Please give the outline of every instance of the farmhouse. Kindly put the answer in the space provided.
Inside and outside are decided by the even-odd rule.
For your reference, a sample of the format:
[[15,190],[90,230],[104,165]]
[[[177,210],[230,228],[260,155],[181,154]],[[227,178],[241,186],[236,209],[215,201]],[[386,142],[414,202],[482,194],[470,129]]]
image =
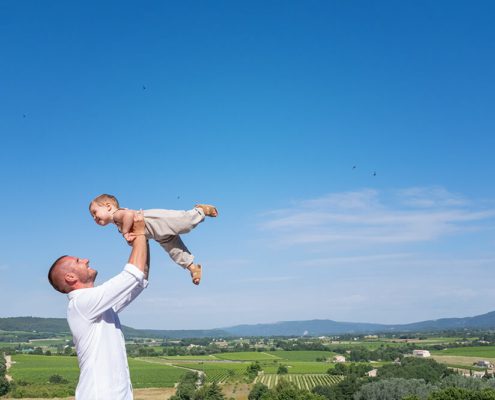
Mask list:
[[413,350],[413,356],[418,357],[424,357],[422,358],[430,357],[431,355],[429,351],[427,350]]
[[480,360],[476,362],[475,361],[474,365],[480,367],[488,368],[492,368],[493,366],[490,361],[484,360]]
[[346,361],[345,357],[340,355],[336,355],[335,357],[334,355],[333,361],[336,363],[344,363]]
[[215,342],[210,343],[214,345],[215,345],[220,348],[226,348],[230,345],[229,344],[227,341],[223,340],[219,340]]

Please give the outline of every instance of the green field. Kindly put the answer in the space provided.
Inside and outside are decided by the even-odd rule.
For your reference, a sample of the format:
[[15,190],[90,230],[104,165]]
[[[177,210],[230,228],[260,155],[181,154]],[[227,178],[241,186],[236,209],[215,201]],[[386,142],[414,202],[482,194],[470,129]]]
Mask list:
[[3,348],[16,348],[19,344],[20,343],[14,342],[0,342],[0,349]]
[[[14,363],[9,371],[15,381],[23,381],[29,383],[40,384],[44,384],[48,383],[49,377],[57,373],[72,384],[76,384],[79,376],[79,370],[76,357],[58,356],[20,355],[14,355],[12,359],[16,362]],[[131,358],[128,360],[131,373],[131,378],[133,386],[138,388],[151,387],[173,387],[175,384],[185,372],[185,370],[162,364],[148,362]]]
[[296,361],[284,362],[283,361],[278,364],[271,363],[267,364],[263,363],[262,366],[263,371],[268,374],[274,374],[277,372],[279,364],[287,366],[289,374],[323,374],[327,372],[327,370],[333,366],[333,364],[326,363],[320,362],[298,362]]
[[77,382],[79,374],[79,370],[77,362],[77,358],[73,357],[61,356],[24,355],[13,355],[11,359],[15,362],[12,366],[9,372],[15,381],[23,381],[28,383],[45,384],[48,382],[50,376],[57,374],[61,376],[73,384]]
[[337,354],[332,352],[326,351],[271,351],[266,353],[284,360],[295,361],[304,361],[311,362],[316,361],[317,358],[323,358],[332,360],[331,359]]
[[250,363],[226,362],[208,362],[203,363],[187,363],[176,364],[183,367],[204,372],[206,376],[206,381],[209,382],[223,383],[230,379],[233,380],[239,380],[244,376],[247,367]]
[[142,360],[138,360],[130,358],[129,363],[132,384],[134,388],[169,387],[173,387],[175,383],[179,381],[182,376],[186,373],[186,370],[167,365],[152,363]]
[[193,361],[197,360],[198,361],[219,360],[218,358],[213,355],[199,355],[195,356],[161,356],[160,358],[172,361]]
[[68,344],[70,340],[61,338],[63,339],[45,339],[33,340],[29,341],[29,345],[33,346],[34,347],[55,347],[58,345],[66,345]]
[[278,357],[272,354],[265,352],[231,352],[227,353],[217,353],[213,355],[219,359],[238,361],[262,361],[278,359]]
[[318,385],[326,386],[330,386],[336,384],[341,381],[344,377],[324,374],[306,374],[300,375],[296,374],[290,375],[264,374],[260,374],[255,380],[255,384],[259,382],[264,384],[270,388],[274,388],[280,380],[284,380],[295,383],[299,388],[310,390],[314,387]]
[[451,348],[443,350],[437,351],[433,351],[432,354],[442,356],[463,356],[470,357],[491,358],[495,358],[495,346],[478,346],[476,347],[465,347]]

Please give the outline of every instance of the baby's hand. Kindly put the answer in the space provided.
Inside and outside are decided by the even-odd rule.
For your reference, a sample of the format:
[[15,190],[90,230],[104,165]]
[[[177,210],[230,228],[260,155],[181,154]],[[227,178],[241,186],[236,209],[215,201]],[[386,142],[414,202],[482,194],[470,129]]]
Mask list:
[[132,245],[132,243],[135,239],[136,237],[137,236],[130,232],[123,235],[123,236],[129,245]]

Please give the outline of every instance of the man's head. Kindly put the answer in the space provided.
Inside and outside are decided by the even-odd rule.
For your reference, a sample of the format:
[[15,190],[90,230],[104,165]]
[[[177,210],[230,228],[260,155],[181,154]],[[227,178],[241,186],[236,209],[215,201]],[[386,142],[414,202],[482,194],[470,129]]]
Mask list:
[[94,286],[94,282],[97,275],[97,271],[89,267],[89,260],[65,255],[66,256],[59,257],[52,265],[48,273],[48,280],[54,289],[62,293],[68,293],[76,289],[92,287]]
[[98,225],[105,226],[113,221],[113,214],[119,207],[119,203],[115,196],[108,194],[102,194],[91,201],[89,206],[89,210],[95,221]]

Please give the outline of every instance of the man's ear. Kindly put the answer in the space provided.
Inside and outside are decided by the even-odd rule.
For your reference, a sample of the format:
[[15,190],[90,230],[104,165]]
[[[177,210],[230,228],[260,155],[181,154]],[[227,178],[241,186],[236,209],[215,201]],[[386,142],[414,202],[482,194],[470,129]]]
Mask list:
[[65,274],[64,279],[67,284],[71,286],[75,284],[78,280],[77,276],[73,273],[71,272]]

